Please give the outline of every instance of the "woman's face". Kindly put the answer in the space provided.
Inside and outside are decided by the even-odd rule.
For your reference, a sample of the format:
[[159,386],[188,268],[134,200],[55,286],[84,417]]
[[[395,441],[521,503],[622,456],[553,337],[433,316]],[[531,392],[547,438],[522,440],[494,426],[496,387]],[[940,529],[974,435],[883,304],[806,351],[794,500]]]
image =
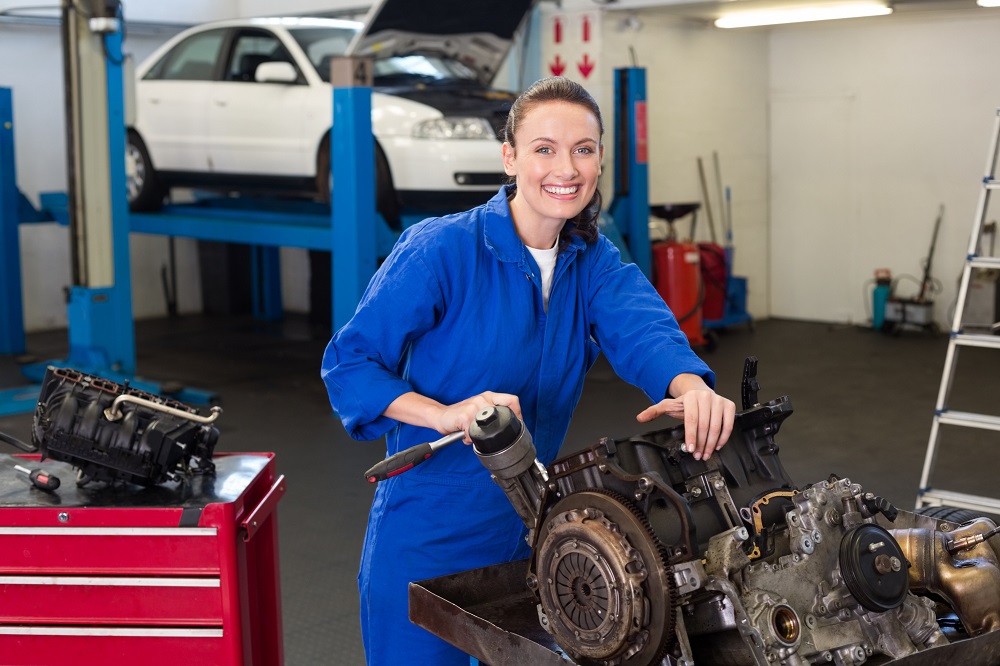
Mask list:
[[516,149],[507,143],[502,144],[503,162],[507,175],[515,177],[517,186],[515,209],[519,224],[544,225],[558,231],[566,221],[581,212],[593,197],[601,170],[602,147],[600,143],[600,129],[597,119],[590,110],[581,105],[562,101],[551,101],[538,104],[528,110],[514,134]]

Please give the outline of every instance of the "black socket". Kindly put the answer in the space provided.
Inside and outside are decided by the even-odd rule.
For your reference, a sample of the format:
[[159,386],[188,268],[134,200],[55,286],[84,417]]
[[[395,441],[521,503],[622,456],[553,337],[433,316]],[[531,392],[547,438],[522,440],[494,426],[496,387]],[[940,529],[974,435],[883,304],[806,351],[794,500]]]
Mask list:
[[495,406],[486,408],[478,413],[475,422],[469,427],[469,434],[478,453],[482,455],[491,455],[509,448],[520,436],[524,425],[507,406]]

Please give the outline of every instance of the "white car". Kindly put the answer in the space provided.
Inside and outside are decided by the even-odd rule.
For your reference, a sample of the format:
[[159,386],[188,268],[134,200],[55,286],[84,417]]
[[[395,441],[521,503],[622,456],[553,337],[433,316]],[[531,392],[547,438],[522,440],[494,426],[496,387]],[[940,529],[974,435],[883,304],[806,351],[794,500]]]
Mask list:
[[413,12],[417,4],[404,2],[379,3],[365,22],[315,18],[253,18],[200,25],[174,36],[136,69],[136,123],[128,128],[127,167],[130,206],[134,210],[156,210],[172,186],[261,194],[301,194],[328,201],[330,190],[329,136],[332,118],[331,58],[346,54],[375,54],[372,105],[377,209],[393,225],[401,208],[458,210],[486,201],[504,179],[500,158],[500,137],[514,94],[489,87],[532,0],[504,3],[504,16],[481,19],[482,29],[434,36],[429,31],[443,23]]

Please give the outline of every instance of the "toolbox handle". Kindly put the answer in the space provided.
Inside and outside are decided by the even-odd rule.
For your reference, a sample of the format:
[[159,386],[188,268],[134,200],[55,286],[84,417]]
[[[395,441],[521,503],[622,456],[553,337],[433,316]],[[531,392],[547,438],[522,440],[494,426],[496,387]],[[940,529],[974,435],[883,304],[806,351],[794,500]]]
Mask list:
[[285,476],[280,475],[260,502],[240,524],[243,531],[243,542],[249,542],[258,530],[276,509],[279,501],[286,491]]

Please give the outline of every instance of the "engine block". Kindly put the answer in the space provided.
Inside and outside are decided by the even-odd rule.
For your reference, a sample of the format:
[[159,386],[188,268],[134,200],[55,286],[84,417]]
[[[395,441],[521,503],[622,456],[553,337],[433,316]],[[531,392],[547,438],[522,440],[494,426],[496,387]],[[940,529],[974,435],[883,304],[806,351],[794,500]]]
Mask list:
[[535,460],[530,435],[506,407],[485,409],[470,429],[475,451],[525,522],[532,551],[525,581],[537,598],[539,622],[569,656],[582,666],[742,666],[883,663],[950,642],[938,619],[948,613],[968,636],[1000,627],[1000,563],[989,539],[996,527],[986,518],[960,528],[900,510],[846,478],[833,477],[801,488],[793,484],[780,463],[775,436],[793,408],[786,396],[761,404],[756,402],[756,359],[749,359],[744,374],[744,403],[728,443],[708,460],[698,461],[684,451],[683,425],[622,440],[607,439],[544,467]]

